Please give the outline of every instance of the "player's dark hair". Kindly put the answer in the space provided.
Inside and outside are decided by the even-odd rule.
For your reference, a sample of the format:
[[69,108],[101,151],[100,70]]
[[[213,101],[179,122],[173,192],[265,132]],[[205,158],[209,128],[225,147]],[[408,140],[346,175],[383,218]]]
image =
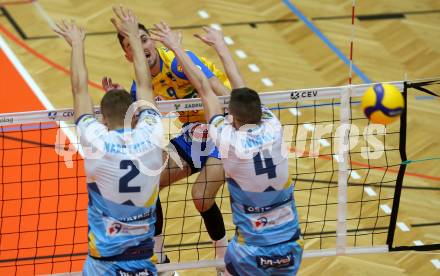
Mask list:
[[[121,46],[124,51],[125,51],[123,43],[124,36],[122,35],[123,34],[117,33],[117,37]],[[141,30],[145,31],[148,34],[146,35],[150,35],[149,31],[148,30],[143,24],[139,23],[138,24],[138,28]]]
[[108,121],[112,122],[123,123],[126,113],[129,107],[132,103],[132,98],[130,94],[126,91],[122,89],[112,89],[105,94],[101,101],[100,108],[101,106],[101,113],[106,117]]
[[233,115],[234,119],[238,121],[243,124],[257,124],[261,122],[262,113],[261,108],[261,103],[260,98],[257,92],[249,88],[245,87],[244,88],[234,89],[232,90],[230,99],[229,108],[230,113]]

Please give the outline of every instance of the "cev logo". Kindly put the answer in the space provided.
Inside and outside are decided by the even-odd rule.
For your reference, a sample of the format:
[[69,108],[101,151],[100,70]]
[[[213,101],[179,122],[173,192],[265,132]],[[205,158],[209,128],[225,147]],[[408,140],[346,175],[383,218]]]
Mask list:
[[319,92],[315,90],[312,90],[308,91],[295,91],[291,92],[290,98],[293,100],[296,100],[300,98],[307,98],[316,97],[318,93]]
[[65,111],[67,112],[63,112],[62,115],[64,117],[70,117],[74,116],[74,112],[72,111]]
[[48,118],[54,120],[56,119],[57,113],[56,111],[51,111],[49,112],[48,113]]

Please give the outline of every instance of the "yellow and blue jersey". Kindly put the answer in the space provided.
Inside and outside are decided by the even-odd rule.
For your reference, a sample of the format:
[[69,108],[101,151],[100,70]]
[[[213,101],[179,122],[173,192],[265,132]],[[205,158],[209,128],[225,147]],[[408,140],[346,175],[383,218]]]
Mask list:
[[[192,85],[184,73],[183,69],[175,55],[172,51],[164,47],[160,47],[155,49],[158,51],[160,58],[160,73],[152,78],[153,91],[156,97],[156,101],[196,98],[198,97],[197,90]],[[210,61],[202,57],[199,57],[190,51],[186,51],[192,60],[201,70],[208,79],[216,76],[227,88],[231,88],[230,84],[225,74],[220,70]],[[181,122],[204,122],[205,120],[203,110],[194,110],[196,111],[180,112],[180,118]],[[133,81],[130,91],[135,101],[136,99],[136,83]]]

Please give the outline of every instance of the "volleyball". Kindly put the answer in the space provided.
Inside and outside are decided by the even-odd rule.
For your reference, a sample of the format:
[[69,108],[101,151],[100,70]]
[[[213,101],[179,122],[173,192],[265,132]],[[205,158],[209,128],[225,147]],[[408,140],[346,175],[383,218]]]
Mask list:
[[361,107],[364,113],[369,120],[373,123],[386,125],[395,121],[399,118],[403,111],[404,105],[404,100],[402,95],[398,88],[392,84],[378,83],[368,88],[365,92],[362,98],[361,103]]

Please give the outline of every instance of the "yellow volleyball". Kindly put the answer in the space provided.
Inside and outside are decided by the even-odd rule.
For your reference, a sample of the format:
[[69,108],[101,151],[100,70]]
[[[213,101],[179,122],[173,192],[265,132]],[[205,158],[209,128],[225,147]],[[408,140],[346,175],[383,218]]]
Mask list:
[[395,121],[399,118],[403,111],[404,105],[404,99],[401,93],[397,87],[391,84],[385,84],[378,83],[368,88],[365,92],[361,100],[361,107],[364,112],[366,116],[372,123],[381,124],[385,125]]

